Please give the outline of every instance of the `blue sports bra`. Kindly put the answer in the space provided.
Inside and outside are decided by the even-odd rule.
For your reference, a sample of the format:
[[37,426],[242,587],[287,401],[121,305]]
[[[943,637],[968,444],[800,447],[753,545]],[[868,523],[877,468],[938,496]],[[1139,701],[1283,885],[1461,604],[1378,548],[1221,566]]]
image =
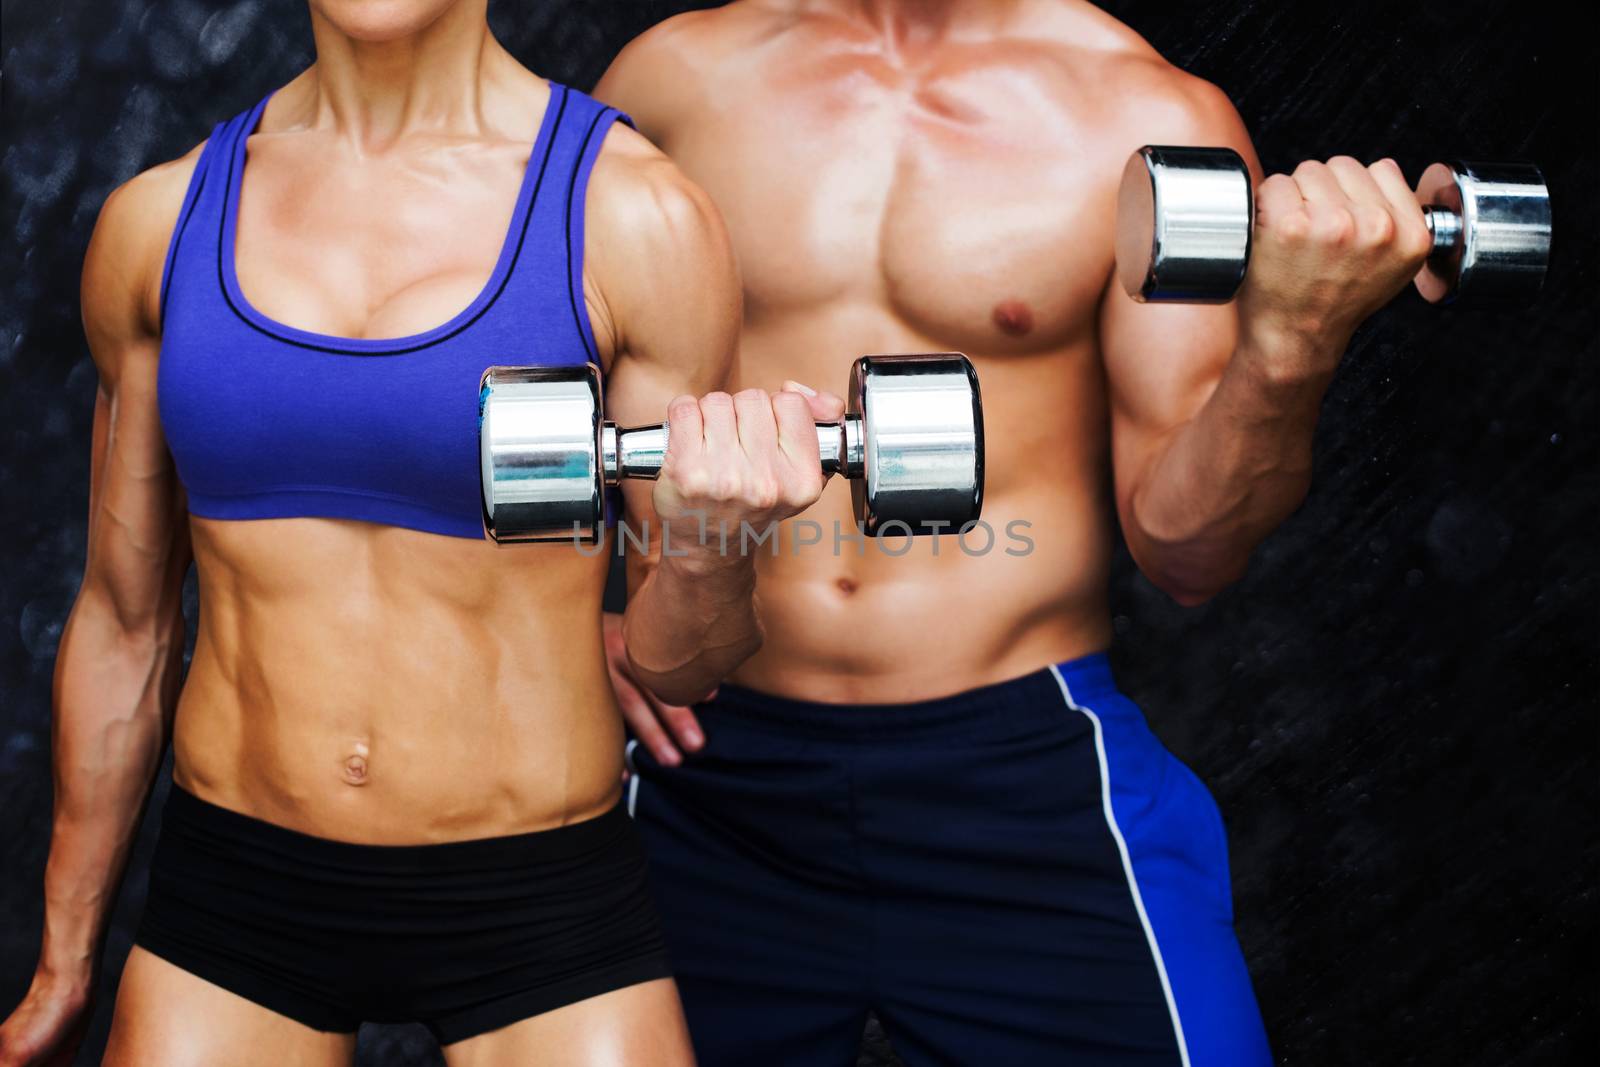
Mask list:
[[569,365],[600,361],[583,297],[584,204],[587,180],[611,121],[627,117],[578,91],[554,83],[497,263],[478,297],[451,319],[422,333],[392,339],[353,339],[294,329],[253,309],[239,288],[233,254],[246,140],[257,126],[267,100],[215,128],[196,166],[167,252],[160,297],[162,329],[157,395],[161,422],[193,514],[218,520],[314,516],[364,520],[464,538],[482,538],[477,431],[479,378],[486,367],[497,364]]

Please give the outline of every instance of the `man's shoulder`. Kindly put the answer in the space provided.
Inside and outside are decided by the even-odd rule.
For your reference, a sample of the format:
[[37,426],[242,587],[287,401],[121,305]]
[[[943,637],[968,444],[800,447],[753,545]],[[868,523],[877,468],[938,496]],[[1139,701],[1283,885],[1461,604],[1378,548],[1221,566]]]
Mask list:
[[772,0],[735,0],[718,7],[686,11],[665,19],[640,35],[628,46],[644,52],[689,52],[697,56],[734,50],[748,44],[753,40],[768,37],[796,23],[802,13],[791,3],[783,3]]
[[1146,142],[1183,142],[1186,138],[1222,134],[1238,124],[1237,113],[1223,88],[1174,64],[1133,28],[1084,0],[1058,0],[1052,5],[1054,17],[1039,19],[1037,41],[1076,82],[1088,88],[1103,117],[1109,122],[1138,132]]
[[614,60],[602,83],[648,79],[660,88],[662,75],[669,75],[678,86],[713,74],[720,61],[738,54],[752,43],[780,29],[784,18],[782,11],[769,5],[742,0],[721,7],[683,12],[656,24],[631,41]]

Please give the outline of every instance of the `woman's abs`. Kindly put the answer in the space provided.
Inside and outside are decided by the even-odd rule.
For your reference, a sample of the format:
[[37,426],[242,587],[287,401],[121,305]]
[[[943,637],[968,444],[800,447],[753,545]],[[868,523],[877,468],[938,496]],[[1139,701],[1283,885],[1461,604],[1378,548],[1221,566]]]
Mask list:
[[174,777],[181,785],[212,803],[316,836],[378,844],[422,843],[486,837],[547,828],[601,814],[618,797],[622,730],[604,665],[599,626],[605,559],[583,557],[568,546],[506,547],[345,520],[299,519],[223,522],[195,519],[193,525],[201,594],[200,623],[192,665],[177,706]]

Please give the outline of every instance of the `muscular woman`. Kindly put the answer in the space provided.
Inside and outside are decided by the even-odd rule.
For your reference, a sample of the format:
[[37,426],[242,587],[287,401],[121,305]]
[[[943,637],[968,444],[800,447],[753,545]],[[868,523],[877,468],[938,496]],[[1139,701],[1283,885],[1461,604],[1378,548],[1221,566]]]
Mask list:
[[[87,569],[60,645],[54,686],[56,794],[42,953],[29,994],[0,1031],[0,1064],[40,1063],[68,1054],[83,1017],[110,904],[169,732],[176,758],[145,915],[120,985],[106,1064],[330,1064],[349,1061],[360,1021],[416,1019],[432,1029],[452,1067],[483,1063],[687,1063],[692,1058],[644,879],[643,853],[620,799],[622,732],[601,644],[603,556],[566,546],[496,547],[481,535],[476,438],[478,376],[491,363],[601,363],[614,418],[673,423],[662,480],[627,487],[630,523],[683,524],[692,510],[735,525],[793,515],[822,491],[812,419],[837,416],[838,399],[804,391],[716,393],[733,355],[742,298],[727,239],[708,200],[608,107],[523,70],[490,36],[483,0],[311,0],[317,62],[178,160],[133,178],[106,202],[83,269],[82,313],[100,381],[94,418]],[[749,562],[714,554],[685,535],[638,588],[626,622],[637,672],[671,701],[698,697],[761,642]],[[193,664],[183,680],[180,588],[192,558],[202,601]]]

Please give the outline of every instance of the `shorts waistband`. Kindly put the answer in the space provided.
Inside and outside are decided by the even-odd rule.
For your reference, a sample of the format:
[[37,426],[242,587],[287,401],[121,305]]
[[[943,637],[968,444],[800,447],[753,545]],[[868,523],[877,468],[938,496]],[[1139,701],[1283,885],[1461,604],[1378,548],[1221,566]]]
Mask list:
[[504,868],[508,866],[560,862],[603,850],[620,835],[632,832],[632,823],[621,800],[599,816],[552,828],[509,835],[421,844],[391,845],[348,842],[304,833],[211,803],[173,783],[162,816],[162,834],[175,834],[217,850],[279,855],[290,862],[310,862],[358,870],[449,872]]
[[698,705],[696,710],[713,718],[722,715],[766,725],[774,729],[840,740],[856,737],[877,739],[914,738],[969,731],[994,722],[1013,723],[1035,714],[1048,718],[1058,717],[1065,701],[1061,686],[1064,681],[1076,703],[1117,692],[1106,652],[1100,651],[1038,669],[1027,674],[942,697],[917,702],[852,704],[811,701],[781,696],[730,683],[720,685],[715,699]]

